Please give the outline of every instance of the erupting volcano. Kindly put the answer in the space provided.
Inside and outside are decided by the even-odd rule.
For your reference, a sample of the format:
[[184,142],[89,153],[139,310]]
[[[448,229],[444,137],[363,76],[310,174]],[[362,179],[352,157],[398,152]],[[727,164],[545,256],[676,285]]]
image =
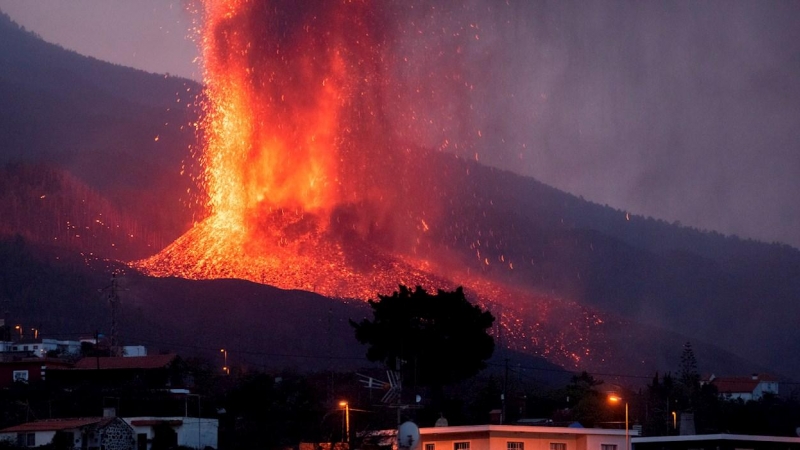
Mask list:
[[[444,124],[453,123],[452,108],[442,105],[442,121],[424,120],[414,96],[427,91],[429,102],[436,102],[442,92],[426,84],[428,73],[414,79],[414,54],[401,52],[395,36],[413,34],[415,25],[397,20],[397,10],[408,7],[364,0],[297,3],[293,1],[207,1],[203,3],[200,38],[204,68],[205,92],[200,102],[205,115],[198,127],[205,145],[199,159],[205,171],[200,182],[206,194],[206,217],[162,252],[134,265],[153,276],[175,276],[193,279],[240,278],[284,288],[308,290],[336,298],[366,299],[395,290],[398,284],[448,289],[463,285],[472,298],[492,308],[500,320],[504,346],[547,356],[559,363],[576,365],[588,358],[604,358],[593,350],[602,337],[601,320],[594,312],[573,302],[546,296],[521,286],[516,288],[480,269],[492,265],[510,273],[515,263],[491,252],[500,248],[491,227],[469,226],[462,214],[465,208],[488,206],[491,200],[473,198],[473,205],[456,204],[461,188],[469,183],[469,166],[439,150],[470,139],[457,130],[443,130]],[[453,138],[441,141],[438,150],[424,150],[422,135],[436,126]],[[470,88],[452,67],[444,78],[455,91]],[[472,264],[463,263],[465,253],[477,255]]]

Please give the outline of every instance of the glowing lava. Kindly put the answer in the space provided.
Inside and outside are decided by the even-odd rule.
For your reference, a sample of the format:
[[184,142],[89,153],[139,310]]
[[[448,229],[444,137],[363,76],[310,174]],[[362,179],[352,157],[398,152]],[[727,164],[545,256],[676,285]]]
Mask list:
[[434,173],[416,151],[395,143],[396,129],[413,136],[416,123],[390,123],[389,118],[414,117],[413,109],[392,95],[392,42],[385,22],[387,15],[374,10],[381,3],[366,0],[311,2],[237,0],[203,1],[201,39],[205,88],[201,129],[205,144],[201,160],[205,170],[203,185],[207,194],[207,217],[162,252],[135,265],[151,275],[198,279],[240,278],[288,289],[304,289],[332,297],[365,299],[394,290],[398,284],[450,289],[463,284],[477,301],[498,308],[505,345],[520,350],[539,353],[563,363],[577,364],[589,351],[591,333],[602,320],[582,306],[516,290],[470,275],[466,268],[450,268],[447,277],[432,274],[443,273],[441,262],[433,262],[440,249],[426,236],[446,222],[436,186],[457,185],[465,174]]
[[424,275],[418,266],[395,260],[384,262],[375,244],[409,237],[416,232],[397,232],[399,222],[426,215],[425,209],[408,210],[398,194],[398,185],[387,184],[385,174],[400,172],[406,156],[394,150],[381,109],[385,40],[372,2],[319,2],[298,8],[294,2],[205,1],[201,36],[205,83],[204,118],[201,125],[205,142],[202,162],[206,170],[202,182],[208,195],[207,218],[159,254],[139,265],[153,275],[177,274],[190,278],[237,277],[288,288],[306,289],[332,296],[366,298],[404,283],[431,286],[430,276]]

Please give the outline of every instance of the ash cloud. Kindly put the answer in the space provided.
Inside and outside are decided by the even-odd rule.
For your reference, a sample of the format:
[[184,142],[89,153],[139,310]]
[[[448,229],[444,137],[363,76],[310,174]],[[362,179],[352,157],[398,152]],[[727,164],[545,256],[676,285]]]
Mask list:
[[595,202],[691,226],[768,241],[781,241],[800,248],[800,207],[795,193],[800,192],[800,41],[800,4],[789,2],[583,2],[474,1],[456,5],[430,1],[394,9],[402,12],[396,45],[398,62],[411,61],[396,70],[408,80],[406,90],[421,143],[535,178]]

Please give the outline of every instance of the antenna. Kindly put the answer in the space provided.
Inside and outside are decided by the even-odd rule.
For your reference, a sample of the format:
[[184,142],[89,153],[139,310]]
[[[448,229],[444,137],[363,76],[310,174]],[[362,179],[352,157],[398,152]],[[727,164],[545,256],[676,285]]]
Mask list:
[[118,331],[118,314],[121,301],[118,293],[121,289],[119,288],[117,283],[116,272],[112,273],[110,285],[98,291],[108,291],[108,295],[107,297],[111,306],[111,319],[110,342],[110,352],[111,356],[122,356],[119,340]]
[[412,422],[408,421],[399,425],[397,436],[397,444],[400,449],[409,450],[416,450],[419,444],[420,438],[420,432],[418,426]]

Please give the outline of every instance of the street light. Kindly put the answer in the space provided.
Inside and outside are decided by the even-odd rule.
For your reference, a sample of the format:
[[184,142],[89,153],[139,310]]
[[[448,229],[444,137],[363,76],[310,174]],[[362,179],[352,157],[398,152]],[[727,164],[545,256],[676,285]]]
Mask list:
[[21,325],[16,325],[15,328],[15,330],[18,330],[20,339],[22,339],[23,335],[23,329]]
[[626,450],[630,450],[629,429],[628,402],[621,397],[614,394],[610,394],[608,398],[609,402],[616,403],[625,402],[625,434]]
[[339,406],[344,408],[345,410],[345,415],[344,417],[346,425],[345,430],[346,428],[346,441],[349,447],[350,441],[350,430],[349,409],[349,405],[347,401],[340,401]]
[[219,352],[223,353],[224,363],[222,370],[227,376],[228,374],[229,376],[230,370],[227,364],[227,359],[228,353],[226,349],[223,348],[219,350],[221,351]]

